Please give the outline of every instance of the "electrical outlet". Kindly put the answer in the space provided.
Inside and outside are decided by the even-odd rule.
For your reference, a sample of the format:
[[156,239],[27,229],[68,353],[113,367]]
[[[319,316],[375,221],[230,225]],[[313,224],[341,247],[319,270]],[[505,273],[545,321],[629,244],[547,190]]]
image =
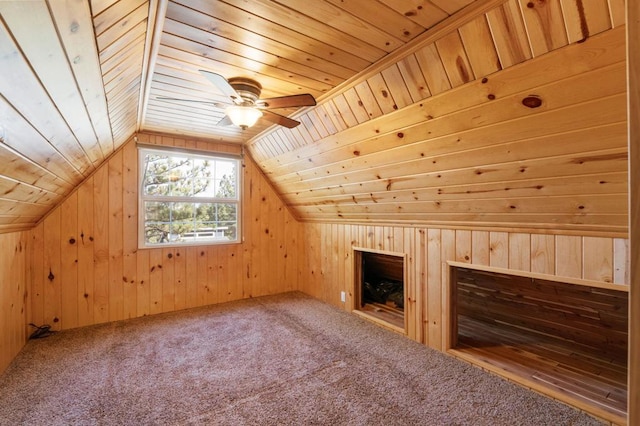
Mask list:
[[346,293],[345,291],[341,291],[341,302],[346,302]]

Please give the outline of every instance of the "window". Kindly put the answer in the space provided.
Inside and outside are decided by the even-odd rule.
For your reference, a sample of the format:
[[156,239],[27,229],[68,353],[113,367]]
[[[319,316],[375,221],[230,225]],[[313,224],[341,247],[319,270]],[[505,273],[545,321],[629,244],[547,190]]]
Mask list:
[[240,234],[240,188],[239,181],[241,165],[239,157],[205,154],[179,150],[139,147],[139,247],[143,248],[188,245],[218,244],[238,242]]

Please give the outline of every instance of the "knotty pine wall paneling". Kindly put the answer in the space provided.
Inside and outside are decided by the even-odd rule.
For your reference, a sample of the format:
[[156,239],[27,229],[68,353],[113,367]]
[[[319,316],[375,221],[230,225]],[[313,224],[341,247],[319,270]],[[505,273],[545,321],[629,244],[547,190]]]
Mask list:
[[28,246],[29,236],[27,231],[4,234],[0,234],[0,245],[3,249],[0,253],[0,373],[2,373],[25,344],[29,334],[27,323],[28,313],[30,306],[28,302],[28,272],[29,253]]
[[[630,204],[629,220],[630,262],[630,287],[629,317],[629,363],[628,386],[629,391],[628,404],[628,425],[640,424],[640,355],[640,337],[637,329],[640,322],[640,40],[640,2],[626,1],[627,15],[628,99],[629,120],[628,124]],[[618,270],[619,265],[614,261],[614,268],[618,276],[623,274]],[[619,251],[623,248],[614,243],[614,247]]]
[[[480,229],[505,228],[533,232],[626,237],[627,225],[626,66],[624,26],[620,23],[622,1],[593,0],[580,11],[572,1],[527,2],[523,0],[508,0],[457,28],[435,34],[394,59],[395,63],[382,63],[342,89],[319,101],[319,105],[298,113],[302,125],[294,129],[277,128],[248,142],[249,148],[275,187],[300,220],[319,223],[380,224]],[[323,126],[326,120],[335,126]]]
[[[299,263],[304,257],[304,247],[301,243],[302,228],[286,208],[251,158],[245,157],[242,173],[243,188],[242,221],[244,241],[238,244],[150,249],[138,250],[137,245],[137,209],[138,167],[136,142],[133,137],[29,233],[29,286],[31,292],[29,321],[39,324],[50,324],[57,330],[166,312],[298,289]],[[140,133],[137,138],[140,143],[183,147],[218,152],[240,153],[240,146]]]
[[[447,260],[524,271],[535,272],[569,278],[628,285],[629,252],[627,239],[568,235],[549,235],[518,232],[458,229],[365,225],[304,223],[304,235],[307,257],[304,277],[300,281],[302,291],[348,311],[354,309],[353,247],[399,252],[407,255],[407,281],[405,287],[408,300],[405,309],[405,314],[408,318],[407,336],[440,351],[445,347],[446,332],[445,307],[449,303],[445,289],[448,276]],[[348,293],[346,303],[340,302],[340,291]]]

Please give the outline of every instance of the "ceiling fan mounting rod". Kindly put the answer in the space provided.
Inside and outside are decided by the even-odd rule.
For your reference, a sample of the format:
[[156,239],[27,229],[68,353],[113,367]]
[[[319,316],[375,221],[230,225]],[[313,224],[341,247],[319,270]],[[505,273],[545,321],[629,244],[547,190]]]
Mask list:
[[254,80],[248,78],[240,77],[235,77],[228,80],[229,83],[242,98],[243,101],[253,104],[259,99],[261,93],[262,87],[260,83]]

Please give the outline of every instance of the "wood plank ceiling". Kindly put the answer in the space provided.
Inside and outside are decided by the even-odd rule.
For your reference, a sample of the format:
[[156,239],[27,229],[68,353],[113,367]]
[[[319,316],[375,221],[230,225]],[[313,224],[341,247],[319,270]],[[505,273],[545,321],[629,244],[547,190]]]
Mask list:
[[261,123],[244,132],[237,128],[215,126],[224,113],[221,109],[198,103],[157,100],[161,97],[175,97],[193,100],[221,100],[221,95],[197,70],[206,69],[229,77],[242,76],[254,78],[264,85],[263,98],[307,92],[319,97],[474,1],[470,0],[399,1],[395,0],[314,1],[312,8],[307,0],[215,0],[32,0],[0,1],[0,192],[0,232],[28,229],[137,131],[152,131],[242,143],[265,129],[269,123]]
[[[166,5],[166,10],[159,10],[159,16],[166,16],[159,25],[153,47],[153,72],[142,120],[144,129],[162,132],[185,134],[236,142],[244,142],[270,126],[264,119],[246,132],[234,126],[216,126],[225,113],[220,107],[162,99],[177,98],[215,102],[227,101],[223,94],[197,71],[202,69],[218,73],[227,78],[240,76],[254,79],[263,85],[262,98],[307,93],[320,97],[390,53],[399,49],[431,27],[469,4],[474,0],[432,0],[428,1],[364,0],[329,0],[309,2],[302,0],[251,1],[237,0],[212,1],[206,0],[171,0]],[[277,110],[280,114],[289,115],[292,110]]]
[[587,2],[510,0],[501,5],[485,3],[485,12],[458,15],[455,27],[439,26],[402,51],[400,56],[390,55],[321,101],[319,105],[294,115],[304,124],[293,129],[276,128],[249,141],[252,154],[290,207],[305,221],[350,223],[425,224],[436,226],[526,230],[533,232],[588,232],[625,236],[627,231],[627,158],[624,1],[595,0]]
[[[626,155],[622,113],[624,41],[617,28],[624,24],[624,0],[561,0],[539,1],[517,0],[132,0],[8,0],[0,3],[0,233],[30,228],[136,132],[147,131],[245,144],[295,213],[304,220],[522,226],[532,223],[534,228],[623,232],[626,226]],[[227,77],[252,77],[263,85],[262,98],[310,92],[319,100],[318,107],[277,111],[303,122],[292,131],[261,121],[249,130],[215,125],[225,113],[220,107],[193,101],[222,101],[223,95],[197,71],[204,68]],[[477,179],[479,169],[526,160],[528,169],[543,157],[517,158],[505,153],[523,137],[500,138],[500,144],[463,146],[453,140],[455,133],[477,131],[469,140],[493,138],[509,132],[491,125],[563,110],[557,125],[537,134],[534,144],[569,132],[571,149],[553,151],[554,167],[534,168],[536,180],[520,180],[516,199],[497,189],[500,180],[514,182],[506,165],[490,179]],[[605,98],[607,113],[575,130],[564,126],[577,111]],[[542,85],[543,108],[522,110],[512,104]],[[574,162],[576,153],[598,158],[598,166],[565,171],[562,155]],[[579,130],[595,128],[603,135],[604,145],[592,142],[578,148]],[[428,183],[434,170],[427,162],[437,163],[450,184],[440,187]],[[553,68],[552,73],[533,73],[518,66],[529,63]],[[612,82],[574,97],[593,78]],[[461,189],[492,195],[460,200]],[[561,60],[577,60],[565,73],[555,69]],[[586,54],[579,48],[608,50],[611,43],[610,55]],[[533,195],[528,188],[545,180],[544,191]],[[593,185],[596,173],[607,173],[606,184]],[[442,147],[426,155],[424,146],[437,143]],[[545,196],[552,196],[556,202],[539,204]],[[545,220],[535,209],[544,204]],[[461,157],[485,160],[460,163]],[[428,158],[416,162],[415,153]],[[528,145],[518,142],[526,154]]]

